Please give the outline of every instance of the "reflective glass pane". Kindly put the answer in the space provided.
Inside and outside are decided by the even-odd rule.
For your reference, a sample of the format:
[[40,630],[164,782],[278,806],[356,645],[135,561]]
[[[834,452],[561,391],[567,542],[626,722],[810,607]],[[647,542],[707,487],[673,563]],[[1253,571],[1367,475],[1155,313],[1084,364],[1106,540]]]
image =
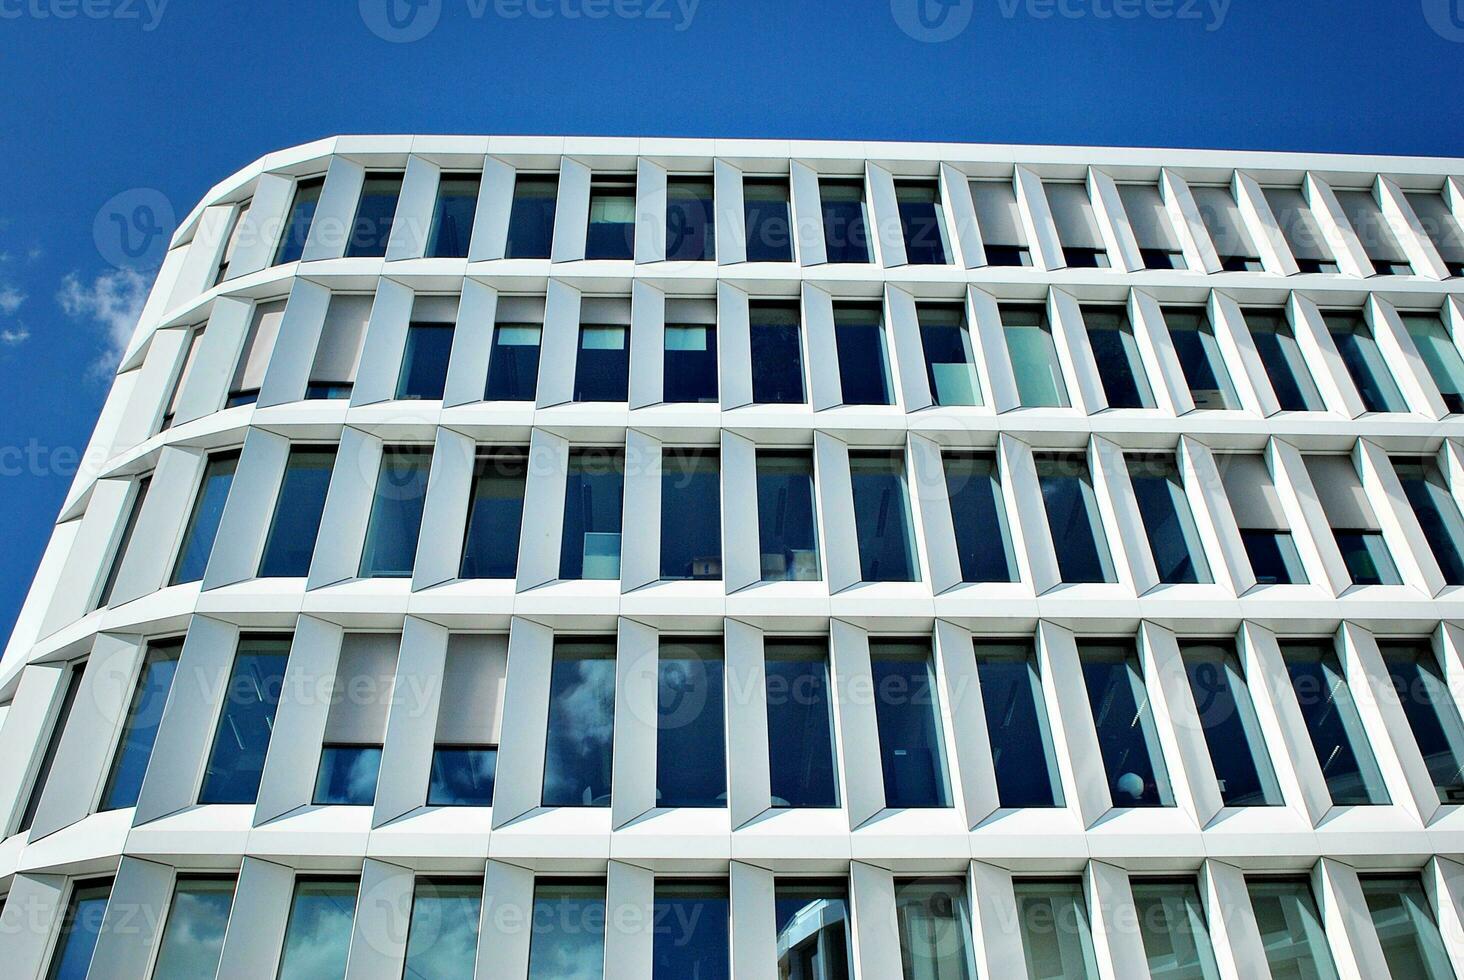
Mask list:
[[60,929],[47,975],[47,980],[86,980],[106,910],[112,883],[108,881],[100,883],[76,883],[63,914]]
[[1334,537],[1354,585],[1401,584],[1401,580],[1381,531],[1334,529]]
[[1061,577],[1064,583],[1112,582],[1116,580],[1099,513],[1086,456],[1038,455],[1035,460],[1038,478]]
[[842,882],[801,881],[797,879],[783,879],[775,884],[775,927],[777,931],[777,959],[779,980],[849,980],[850,937],[847,886]]
[[510,579],[516,575],[528,464],[527,456],[520,451],[483,454],[477,460],[472,498],[469,505],[460,578]]
[[957,306],[923,304],[916,307],[926,365],[927,379],[934,404],[944,406],[968,406],[981,404],[981,387],[976,370],[973,350],[963,307]]
[[538,324],[516,324],[500,323],[495,328],[485,394],[486,401],[533,401],[536,397],[542,327]]
[[605,886],[601,883],[539,881],[535,888],[528,974],[528,980],[601,980],[604,970]]
[[836,807],[839,799],[835,758],[827,647],[822,641],[780,640],[764,640],[765,680],[767,707],[770,786],[773,807]]
[[573,400],[577,402],[623,402],[627,400],[629,369],[629,332],[626,326],[585,324],[580,328],[579,347],[575,372]]
[[1370,412],[1402,412],[1407,410],[1405,402],[1387,366],[1371,329],[1361,315],[1347,313],[1327,313],[1324,317],[1328,330],[1357,389],[1366,410]]
[[474,980],[483,890],[482,880],[438,879],[419,879],[414,890],[405,956],[404,980]]
[[316,805],[345,805],[370,806],[374,802],[382,751],[380,746],[344,745],[324,745],[322,751],[312,803]]
[[811,454],[805,451],[759,450],[756,455],[761,577],[762,581],[818,581],[821,577],[818,543],[813,461]]
[[626,181],[605,180],[592,182],[591,190],[588,227],[585,252],[585,259],[631,259],[633,255],[636,208],[636,190],[634,179]]
[[1107,403],[1110,408],[1153,408],[1153,399],[1127,310],[1118,306],[1083,306],[1081,310],[1089,341],[1099,372]]
[[428,806],[491,806],[496,776],[497,748],[488,747],[436,746],[433,755],[427,802]]
[[303,878],[296,883],[277,980],[344,980],[359,887],[357,880],[320,879]]
[[151,980],[207,980],[216,976],[236,885],[235,879],[180,877],[177,881]]
[[277,265],[298,261],[303,253],[324,183],[325,177],[321,176],[297,181],[294,195],[281,240],[273,264]]
[[384,577],[409,577],[413,571],[432,455],[431,447],[388,447],[383,452],[378,473],[374,499],[363,550],[359,573],[361,578]]
[[1464,518],[1436,462],[1427,458],[1394,459],[1394,467],[1403,489],[1447,584],[1464,586]]
[[65,731],[78,694],[87,665],[84,661],[68,669],[62,701],[52,726],[37,774],[32,782],[18,831],[24,832],[30,829],[50,775],[61,739]]
[[1131,483],[1160,582],[1164,584],[1206,583],[1213,581],[1179,469],[1172,455],[1159,456],[1131,454],[1125,457]]
[[1381,641],[1379,647],[1391,681],[1441,800],[1446,803],[1464,803],[1464,721],[1429,641]]
[[864,184],[862,180],[820,180],[821,209],[826,255],[828,263],[869,263],[871,258],[864,202]]
[[834,308],[834,323],[843,405],[888,405],[893,403],[893,389],[890,377],[881,309],[876,306],[836,304]]
[[203,472],[169,585],[201,581],[204,575],[238,463],[239,452],[229,452],[210,456]]
[[620,541],[623,501],[624,453],[618,450],[592,448],[571,450],[568,463],[559,578],[565,580],[594,579],[618,579],[620,574]]
[[1401,318],[1450,412],[1456,414],[1464,412],[1464,358],[1449,331],[1437,314],[1405,314]]
[[558,176],[519,174],[516,180],[511,208],[505,254],[505,258],[550,258],[558,187]]
[[1294,691],[1334,804],[1339,805],[1379,805],[1389,803],[1389,798],[1332,641],[1283,641],[1281,648]]
[[935,182],[902,181],[894,185],[907,261],[911,265],[948,264],[949,250],[939,185]]
[[924,878],[895,883],[896,914],[904,980],[974,980],[976,975],[971,944],[970,912],[964,880],[957,878]]
[[304,577],[308,575],[336,456],[335,450],[304,447],[290,450],[258,573],[260,577]]
[[866,582],[890,581],[909,582],[919,580],[911,528],[911,519],[905,481],[903,452],[849,452],[849,463],[859,547],[862,580]]
[[952,806],[945,770],[943,738],[940,722],[933,663],[927,644],[871,640],[870,651],[886,808],[940,808]]
[[725,807],[727,802],[724,666],[719,642],[678,642],[662,640],[658,659],[656,804],[660,807]]
[[1018,390],[1019,402],[1022,407],[1068,407],[1070,403],[1045,308],[1038,306],[1013,306],[1003,305],[1000,310],[1007,349]]
[[1248,881],[1248,889],[1255,918],[1273,980],[1337,980],[1337,974],[1310,886],[1304,879],[1261,879]]
[[1306,584],[1308,579],[1291,532],[1262,529],[1253,530],[1241,529],[1242,541],[1258,584]]
[[765,261],[788,262],[793,261],[793,233],[788,182],[787,178],[765,178],[745,177],[743,183],[744,212],[746,233],[746,257],[749,262]]
[[433,323],[412,323],[409,328],[396,393],[396,399],[440,401],[443,396],[455,330],[453,324]]
[[290,643],[287,638],[241,637],[228,683],[224,691],[224,702],[199,798],[199,804],[248,803],[255,802],[284,676]]
[[660,577],[664,580],[691,579],[720,579],[722,574],[721,553],[721,506],[719,454],[717,450],[665,449],[661,455],[661,482]]
[[615,641],[582,641],[556,640],[552,665],[542,802],[544,806],[609,806],[615,690]]
[[796,304],[766,303],[749,303],[751,364],[754,404],[801,404],[805,402],[800,329],[800,314]]
[[717,352],[717,337],[716,326],[709,324],[678,325],[667,323],[664,332],[663,400],[669,403],[715,403],[718,396]]
[[110,604],[117,577],[130,546],[137,523],[151,483],[151,474],[139,479],[134,491],[127,518],[109,564],[107,574],[103,582],[95,608],[101,608]]
[[1243,314],[1281,410],[1290,411],[1323,411],[1325,406],[1317,389],[1291,325],[1284,311],[1247,309]]
[[943,461],[955,536],[964,582],[1010,582],[1016,580],[1016,564],[998,466],[994,456],[957,454],[947,454]]
[[402,175],[366,175],[355,217],[345,251],[346,257],[384,257],[395,217],[403,181]]
[[1454,980],[1455,974],[1423,885],[1416,876],[1384,877],[1367,876],[1361,879],[1362,889],[1392,978],[1409,978],[1413,980]]
[[1238,409],[1240,405],[1207,312],[1202,308],[1164,308],[1163,313],[1173,345],[1197,409]]
[[1014,886],[1029,980],[1096,980],[1099,976],[1082,883],[1078,881],[1056,880],[1018,880]]
[[1131,887],[1136,914],[1152,980],[1219,980],[1219,974],[1198,889],[1192,881],[1154,881],[1134,880]]
[[709,883],[660,881],[656,884],[654,901],[653,980],[730,980],[730,902],[725,885]]
[[151,644],[136,685],[100,807],[103,811],[130,807],[136,804],[154,745],[162,715],[175,676],[182,647],[181,639]]
[[1182,642],[1181,653],[1223,802],[1228,806],[1278,806],[1284,803],[1267,751],[1244,674],[1231,642]]
[[1137,654],[1132,643],[1090,641],[1078,643],[1084,678],[1111,796],[1114,807],[1166,807],[1174,805],[1157,729]]
[[981,699],[991,751],[1000,807],[1004,808],[1063,806],[1063,795],[1035,651],[1029,641],[1013,642],[976,640],[975,651]]
[[667,179],[666,194],[666,216],[667,220],[665,256],[667,260],[690,261],[709,261],[715,259],[715,224],[713,204],[713,182],[709,179],[672,177]]
[[476,175],[443,174],[439,180],[432,226],[426,250],[426,257],[464,258],[468,256],[479,194],[480,178]]

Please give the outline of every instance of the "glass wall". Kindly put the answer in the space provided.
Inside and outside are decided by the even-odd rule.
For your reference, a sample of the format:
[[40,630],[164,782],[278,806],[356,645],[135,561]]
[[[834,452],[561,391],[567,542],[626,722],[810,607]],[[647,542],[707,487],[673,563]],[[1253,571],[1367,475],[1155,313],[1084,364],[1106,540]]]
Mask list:
[[1285,310],[1246,309],[1243,315],[1280,407],[1284,411],[1321,411],[1325,408]]
[[614,720],[616,643],[612,640],[556,639],[551,673],[542,804],[546,806],[583,806],[602,807],[610,805],[611,773]]
[[869,644],[886,808],[944,808],[952,805],[947,776],[934,666],[927,641],[871,640]]
[[788,179],[784,177],[748,177],[743,179],[744,216],[746,233],[746,257],[749,262],[793,262],[793,230]]
[[825,640],[765,639],[764,658],[768,729],[770,791],[774,808],[838,807],[839,797],[833,730],[833,715],[827,646]]
[[423,446],[396,446],[384,448],[378,473],[375,494],[362,553],[359,574],[361,578],[388,577],[410,577],[413,571],[432,457],[432,448]]
[[1138,655],[1131,642],[1103,641],[1079,641],[1078,650],[1113,807],[1168,807],[1174,805],[1164,758]]
[[943,458],[945,477],[963,582],[1011,582],[1017,580],[1017,569],[998,464],[995,455],[947,453]]
[[1360,881],[1369,912],[1383,950],[1385,961],[1393,978],[1412,978],[1416,980],[1452,980],[1456,977],[1422,882],[1415,876],[1363,876]]
[[976,369],[974,352],[964,307],[952,304],[918,304],[917,313],[926,365],[927,379],[933,403],[942,406],[972,406],[981,404],[981,387]]
[[559,578],[563,580],[596,579],[618,579],[620,575],[621,531],[623,496],[624,453],[619,449],[578,448],[571,450],[568,463]]
[[321,176],[297,180],[291,206],[287,216],[283,234],[277,248],[273,264],[279,265],[298,261],[302,256],[323,187],[326,178]]
[[1020,407],[1069,407],[1070,403],[1046,309],[1039,305],[1003,305],[1000,312],[1006,344],[1018,391]]
[[1036,654],[1031,641],[978,640],[974,643],[979,685],[1000,805],[1003,809],[1063,806],[1064,799]]
[[1153,397],[1127,310],[1121,306],[1083,306],[1081,310],[1084,323],[1109,408],[1154,408]]
[[811,453],[804,450],[759,450],[756,455],[761,581],[817,581],[821,579],[814,480],[814,465]]
[[696,177],[672,177],[666,179],[667,217],[665,259],[673,261],[710,261],[715,259],[715,243],[714,192],[712,180]]
[[1241,407],[1207,311],[1201,307],[1165,307],[1163,313],[1175,351],[1196,409],[1237,409]]
[[443,173],[439,178],[437,195],[431,228],[426,246],[425,257],[464,258],[468,256],[474,225],[481,180],[479,174]]
[[636,217],[636,183],[634,177],[624,178],[594,178],[591,185],[585,259],[633,259],[634,229]]
[[528,980],[600,980],[604,971],[605,882],[541,879],[535,884],[528,972]]
[[415,322],[409,325],[395,396],[398,400],[418,400],[441,401],[443,397],[455,330],[453,323]]
[[720,641],[661,640],[658,662],[656,797],[658,807],[726,807],[727,799],[724,662]]
[[779,980],[849,980],[850,943],[849,914],[846,883],[839,881],[825,881],[792,878],[778,880],[775,886],[775,926],[777,933],[777,960]]
[[216,977],[235,891],[236,879],[182,876],[177,879],[151,980],[193,980]]
[[906,180],[895,183],[895,193],[905,248],[907,262],[912,265],[944,265],[950,262],[950,251],[939,184],[935,180],[926,181]]
[[403,980],[426,978],[433,980],[474,980],[483,889],[482,879],[419,878],[415,886],[408,929]]
[[765,302],[749,302],[750,347],[754,404],[802,404],[806,402],[800,328],[801,318],[797,303]]
[[1436,462],[1426,457],[1393,459],[1395,472],[1447,584],[1464,586],[1464,518]]
[[1132,487],[1160,582],[1166,584],[1208,583],[1213,581],[1177,462],[1173,455],[1127,454],[1126,461]]
[[369,173],[365,176],[355,216],[345,250],[345,257],[385,257],[404,179],[401,173]]
[[1427,640],[1380,641],[1378,645],[1391,682],[1442,803],[1464,803],[1464,720],[1434,651]]
[[1346,368],[1354,383],[1367,412],[1406,412],[1407,406],[1387,366],[1371,328],[1360,313],[1325,313],[1324,318],[1326,325]]
[[1426,313],[1401,313],[1401,318],[1441,395],[1449,412],[1455,414],[1464,413],[1464,359],[1448,328],[1438,314]]
[[77,882],[73,884],[71,894],[61,918],[60,932],[53,950],[47,980],[86,980],[106,911],[112,885],[110,880],[98,882]]
[[840,303],[833,306],[834,325],[843,405],[893,405],[893,385],[891,381],[882,310],[878,305]]
[[1036,469],[1061,580],[1065,583],[1099,583],[1116,581],[1114,569],[1104,533],[1086,456],[1077,454],[1035,456]]
[[343,980],[346,970],[359,887],[358,879],[301,877],[296,882],[277,980]]
[[862,179],[821,179],[819,183],[826,258],[829,263],[870,263],[871,255],[864,199],[864,183]]
[[511,207],[505,253],[505,259],[549,259],[552,243],[559,178],[554,174],[518,173],[516,177]]
[[656,882],[653,910],[654,923],[652,980],[730,980],[730,900],[725,883],[661,879]]

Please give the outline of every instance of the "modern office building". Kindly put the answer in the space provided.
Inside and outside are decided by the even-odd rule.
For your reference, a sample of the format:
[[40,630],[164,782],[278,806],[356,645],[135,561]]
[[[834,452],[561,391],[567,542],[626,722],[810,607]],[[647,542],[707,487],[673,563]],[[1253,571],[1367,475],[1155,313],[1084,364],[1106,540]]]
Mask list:
[[271,154],[214,187],[177,230],[0,666],[0,971],[8,978],[815,980],[1454,978],[1464,974],[1464,160],[1009,146],[497,137],[342,137]]

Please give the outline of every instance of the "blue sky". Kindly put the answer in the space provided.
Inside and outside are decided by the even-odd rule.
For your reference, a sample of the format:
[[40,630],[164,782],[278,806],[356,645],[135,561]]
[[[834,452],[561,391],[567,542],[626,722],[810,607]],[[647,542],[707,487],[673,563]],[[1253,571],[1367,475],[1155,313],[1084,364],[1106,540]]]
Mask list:
[[538,133],[896,139],[1294,149],[1464,156],[1464,0],[433,0],[0,0],[0,339],[0,513],[5,514],[0,583],[0,632],[7,636],[110,381],[106,371],[149,283],[107,220],[109,200],[152,201],[158,223],[187,212],[208,186],[271,149],[343,132]]

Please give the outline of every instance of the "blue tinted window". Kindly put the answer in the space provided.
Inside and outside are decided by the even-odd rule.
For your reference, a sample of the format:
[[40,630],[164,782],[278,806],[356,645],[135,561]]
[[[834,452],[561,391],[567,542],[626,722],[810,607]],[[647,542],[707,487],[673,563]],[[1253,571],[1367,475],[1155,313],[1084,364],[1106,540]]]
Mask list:
[[112,884],[108,881],[96,884],[79,883],[74,886],[63,916],[60,930],[47,976],[48,980],[86,980],[106,910]]
[[111,558],[96,605],[98,609],[109,604],[122,563],[129,549],[134,532],[151,483],[152,475],[148,474],[138,480],[123,530]]
[[403,180],[401,175],[368,175],[365,179],[345,253],[346,257],[385,257],[392,226],[394,222]]
[[610,800],[615,688],[615,641],[558,640],[555,644],[551,677],[542,804],[546,806],[609,806]]
[[820,180],[821,209],[826,255],[828,263],[869,263],[871,259],[865,211],[863,180]]
[[573,400],[577,402],[623,402],[627,401],[629,369],[629,332],[627,327],[620,325],[599,325],[585,324],[581,326],[575,374]]
[[1324,317],[1329,332],[1356,387],[1366,410],[1370,412],[1405,412],[1407,408],[1401,393],[1392,377],[1371,329],[1360,314],[1329,314]]
[[951,454],[944,457],[944,469],[963,582],[1010,582],[1016,580],[1016,565],[998,467],[994,456]]
[[657,806],[662,807],[726,807],[727,798],[724,690],[724,663],[720,646],[713,642],[683,642],[663,641],[659,650],[657,716]]
[[1254,574],[1259,584],[1305,584],[1309,581],[1290,531],[1258,530],[1242,529],[1240,533]]
[[561,882],[540,880],[535,885],[528,973],[528,980],[597,980],[604,975],[605,883]]
[[618,579],[620,574],[621,536],[623,495],[624,453],[618,450],[590,448],[572,450],[568,461],[559,578],[565,580],[594,579]]
[[65,688],[59,710],[50,732],[37,774],[32,782],[18,832],[24,832],[30,829],[53,766],[62,736],[65,731],[78,694],[87,664],[83,662],[68,669]]
[[895,910],[897,920],[903,980],[974,980],[976,975],[971,944],[972,929],[965,883],[961,878],[926,878],[895,883]]
[[828,882],[791,879],[776,882],[774,904],[779,977],[795,980],[849,980],[850,936],[847,885],[841,881]]
[[657,882],[653,910],[654,926],[653,967],[652,980],[730,980],[730,902],[726,887],[718,884],[691,882]]
[[1163,312],[1173,346],[1197,409],[1238,409],[1240,405],[1225,364],[1207,312],[1202,308],[1166,308]]
[[710,403],[718,401],[717,351],[717,332],[714,324],[679,324],[667,323],[664,330],[663,401],[670,403]]
[[1364,876],[1361,884],[1371,918],[1381,945],[1388,971],[1393,978],[1415,978],[1419,980],[1455,980],[1456,975],[1435,918],[1431,903],[1418,874],[1402,876]]
[[1430,645],[1425,641],[1387,641],[1379,644],[1381,654],[1419,749],[1442,801],[1446,803],[1464,802],[1464,721]]
[[175,566],[170,581],[171,585],[201,581],[204,575],[239,460],[239,452],[229,452],[210,456],[203,472]]
[[500,323],[495,327],[485,397],[489,401],[532,401],[536,398],[537,381],[540,359],[542,327],[538,324],[522,324]]
[[277,980],[344,980],[359,887],[355,879],[297,879],[292,903]]
[[474,980],[483,890],[482,880],[442,879],[418,879],[414,892],[406,947],[404,980]]
[[1352,530],[1334,529],[1334,537],[1354,585],[1364,585],[1401,584],[1401,580],[1382,533],[1374,530]]
[[1395,470],[1403,489],[1447,584],[1464,586],[1464,519],[1446,481],[1435,462],[1425,458],[1394,460]]
[[505,253],[505,258],[550,258],[558,188],[558,176],[521,175],[516,179],[511,209]]
[[904,181],[896,184],[895,190],[907,260],[910,265],[946,264],[950,261],[948,244],[939,187],[935,181],[920,182]]
[[768,732],[770,785],[773,807],[837,807],[839,798],[835,762],[827,649],[823,642],[794,640],[766,640],[764,645]]
[[196,980],[216,977],[237,882],[231,878],[210,878],[180,877],[176,884],[154,971],[151,980]]
[[1152,980],[1219,980],[1221,975],[1215,960],[1200,894],[1193,879],[1176,881],[1136,880],[1131,885],[1135,910]]
[[521,452],[508,451],[480,455],[477,461],[472,499],[469,506],[460,576],[465,579],[483,578],[510,579],[516,575],[527,473],[527,456]]
[[721,507],[719,453],[715,450],[666,449],[662,453],[660,563],[660,577],[665,580],[686,579],[719,579],[721,575]]
[[945,773],[944,753],[935,688],[934,670],[928,645],[890,641],[870,641],[870,653],[885,795],[886,808],[950,807],[951,801]]
[[802,360],[799,311],[796,304],[770,303],[749,303],[751,367],[754,404],[803,404],[805,400]]
[[436,746],[433,754],[427,802],[428,806],[491,806],[496,778],[497,749],[493,747]]
[[835,332],[843,405],[890,405],[893,397],[881,311],[878,306],[840,304],[834,307]]
[[241,640],[223,697],[224,702],[199,798],[199,804],[253,803],[256,799],[277,705],[283,684],[289,647],[289,639],[246,637]]
[[1069,400],[1046,310],[1042,306],[1001,305],[1000,312],[1005,340],[1021,407],[1069,407]]
[[793,260],[793,229],[788,182],[786,178],[762,178],[746,177],[743,183],[744,212],[746,235],[746,259],[751,262],[768,261],[789,262]]
[[634,180],[597,180],[592,181],[589,208],[589,223],[587,232],[585,259],[633,259],[634,229],[636,217],[636,189]]
[[443,174],[439,181],[432,226],[426,251],[426,257],[464,258],[468,256],[475,218],[481,179],[476,175],[461,175]]
[[1079,642],[1083,674],[1113,807],[1166,807],[1174,805],[1154,719],[1137,654],[1131,643]]
[[761,577],[762,581],[818,581],[821,577],[818,545],[813,460],[808,451],[759,450],[756,455]]
[[337,452],[332,448],[308,448],[295,448],[290,451],[258,573],[260,577],[303,577],[308,575]]
[[1278,806],[1284,803],[1269,757],[1243,671],[1230,642],[1184,642],[1181,650],[1191,690],[1222,799],[1226,806]]
[[1211,582],[1212,578],[1179,470],[1172,456],[1129,455],[1126,460],[1132,486],[1160,583],[1167,584]]
[[1453,414],[1464,413],[1464,358],[1450,330],[1437,314],[1414,314],[1402,314],[1403,324],[1436,385],[1449,412]]
[[1084,306],[1081,310],[1089,341],[1099,372],[1108,408],[1153,408],[1152,392],[1147,379],[1134,333],[1126,309],[1119,306]]
[[982,703],[991,750],[1000,806],[1005,808],[1062,806],[1063,798],[1037,661],[1031,642],[976,641],[975,652]]
[[136,805],[163,713],[177,668],[182,646],[182,640],[172,640],[150,646],[134,691],[123,730],[100,806],[101,810],[121,809]]
[[1098,980],[1099,975],[1082,881],[1039,879],[1013,882],[1028,976],[1032,980]]
[[911,519],[904,474],[904,457],[901,451],[883,452],[849,452],[849,462],[861,567],[861,580],[867,582],[890,581],[919,581],[911,529]]
[[1287,411],[1319,411],[1325,408],[1288,319],[1284,311],[1246,309],[1244,313],[1246,322],[1275,394],[1280,408]]
[[378,474],[376,490],[360,564],[360,577],[408,577],[412,574],[423,512],[432,453],[429,447],[389,447],[383,453]]
[[715,223],[713,205],[713,182],[705,178],[668,178],[666,191],[667,197],[666,259],[684,261],[711,260],[715,258]]
[[346,745],[327,745],[323,746],[312,803],[316,805],[346,805],[369,806],[374,802],[382,751],[380,746]]
[[1061,578],[1064,583],[1114,582],[1115,578],[1111,558],[1107,547],[1086,457],[1075,456],[1037,456],[1036,467]]
[[298,261],[303,253],[320,197],[325,178],[322,176],[298,181],[284,230],[274,261],[275,265]]
[[1319,912],[1306,879],[1271,879],[1248,882],[1248,890],[1257,927],[1273,976],[1291,976],[1319,980],[1338,980]]
[[1281,647],[1293,688],[1334,805],[1383,805],[1390,801],[1341,666],[1331,642],[1290,641],[1282,643]]
[[934,404],[944,406],[967,406],[981,404],[981,389],[974,362],[974,356],[963,307],[954,305],[937,305],[923,304],[916,307],[926,365],[927,379]]
[[414,323],[409,326],[396,392],[396,399],[440,401],[443,396],[454,335],[454,325],[439,323]]

